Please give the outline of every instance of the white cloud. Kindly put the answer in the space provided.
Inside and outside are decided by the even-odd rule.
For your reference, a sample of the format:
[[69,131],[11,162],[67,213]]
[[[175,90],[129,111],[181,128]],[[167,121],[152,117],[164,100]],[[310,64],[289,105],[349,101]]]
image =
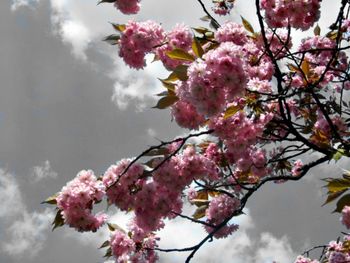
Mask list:
[[72,45],[72,51],[75,56],[84,60],[88,59],[87,58],[85,52],[87,49],[90,42],[91,42],[90,33],[86,26],[79,21],[75,21],[69,20],[68,21],[64,21],[61,25],[60,29],[60,33],[62,37],[64,43],[67,43]]
[[39,3],[40,0],[13,0],[12,3],[11,9],[14,11],[21,7],[28,6],[26,7],[31,7],[38,3]]
[[74,14],[74,13],[70,8],[71,2],[64,0],[51,0],[51,21],[54,34],[59,35],[64,43],[71,46],[73,55],[77,58],[85,61],[87,60],[86,51],[88,47],[92,40],[91,32],[85,22],[79,18],[79,16]]
[[15,216],[19,214],[24,209],[23,200],[22,200],[19,187],[14,175],[10,174],[0,168],[0,218],[7,218]]
[[147,131],[147,135],[150,137],[155,138],[157,136],[157,132],[153,129],[152,128],[148,128]]
[[292,249],[287,237],[285,236],[279,239],[275,237],[270,233],[262,233],[260,237],[255,255],[254,262],[269,263],[275,261],[276,263],[291,262],[296,258],[295,254]]
[[54,216],[51,209],[47,209],[40,213],[36,212],[30,213],[24,211],[21,219],[17,220],[8,228],[7,233],[10,237],[2,244],[3,251],[12,256],[24,256],[25,253],[26,256],[34,256],[41,250],[46,239],[46,233],[49,229]]
[[[279,238],[270,233],[263,233],[257,237],[250,234],[248,231],[256,229],[253,218],[249,214],[248,208],[243,215],[232,221],[240,225],[240,229],[227,239],[216,239],[212,242],[206,243],[196,254],[191,262],[197,263],[201,262],[212,263],[226,262],[245,263],[272,263],[274,260],[276,263],[293,262],[297,255],[292,249],[287,236]],[[178,218],[174,220],[167,221],[164,229],[156,234],[160,237],[159,248],[183,248],[195,245],[205,237],[206,233],[201,225]],[[108,229],[104,228],[96,233],[78,233],[69,229],[64,232],[67,237],[74,238],[82,244],[96,248],[100,246],[109,236]],[[160,262],[175,263],[180,262],[184,262],[189,253],[187,252],[175,252],[167,253],[159,252]],[[125,228],[132,215],[119,212],[111,217],[110,222],[117,223],[120,227]],[[185,205],[183,213],[190,215],[193,209],[190,205]],[[105,251],[100,251],[101,255]]]
[[46,178],[55,178],[57,177],[57,173],[56,172],[52,170],[50,163],[47,159],[43,164],[42,166],[34,166],[31,174],[31,178],[32,176],[36,182]]
[[114,93],[111,99],[116,104],[119,109],[126,110],[131,101],[135,102],[136,110],[141,111],[154,104],[157,97],[155,95],[165,90],[157,79],[157,77],[164,77],[168,74],[158,62],[152,63],[152,56],[147,56],[146,59],[147,65],[144,70],[140,71],[132,70],[126,66],[123,62],[119,60],[115,62],[115,70],[108,75],[112,78],[116,80],[114,86]]
[[[208,263],[221,262],[225,259],[225,262],[246,263],[271,263],[275,260],[277,263],[292,262],[295,258],[297,254],[293,251],[287,237],[285,236],[281,238],[274,237],[271,233],[263,233],[258,237],[249,235],[248,231],[256,228],[253,221],[247,209],[246,214],[233,220],[241,226],[238,231],[228,238],[216,240],[210,243],[205,244],[198,252],[195,256],[192,262],[204,262]],[[160,245],[161,248],[182,248],[196,244],[205,236],[205,232],[201,226],[188,222],[180,222],[179,220],[175,220],[168,223],[165,228],[160,234],[161,238]],[[189,253],[175,253],[160,253],[161,261],[172,263],[173,262],[184,262]]]
[[21,189],[15,176],[0,169],[0,229],[6,231],[5,233],[1,233],[2,237],[2,241],[0,243],[0,252],[1,250],[11,256],[15,257],[27,255],[34,256],[40,251],[46,238],[46,233],[53,218],[53,213],[48,209],[41,212],[34,211],[30,212],[26,206],[21,195]]

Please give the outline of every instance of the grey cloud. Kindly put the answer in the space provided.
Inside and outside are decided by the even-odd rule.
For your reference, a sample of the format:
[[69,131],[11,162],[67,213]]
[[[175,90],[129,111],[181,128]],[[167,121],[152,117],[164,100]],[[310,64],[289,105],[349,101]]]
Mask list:
[[56,178],[58,174],[54,171],[52,169],[49,161],[47,160],[41,165],[43,166],[37,166],[33,167],[31,175],[34,179],[35,181],[39,181],[46,178]]
[[34,213],[23,212],[21,219],[15,221],[11,224],[7,230],[7,238],[6,242],[3,242],[2,248],[4,252],[8,254],[14,258],[24,258],[33,257],[37,255],[43,247],[44,243],[46,240],[54,215],[50,209],[47,209],[42,212],[32,212]]
[[4,220],[9,219],[21,213],[24,208],[23,202],[18,184],[15,179],[13,175],[1,169],[0,170],[0,219]]

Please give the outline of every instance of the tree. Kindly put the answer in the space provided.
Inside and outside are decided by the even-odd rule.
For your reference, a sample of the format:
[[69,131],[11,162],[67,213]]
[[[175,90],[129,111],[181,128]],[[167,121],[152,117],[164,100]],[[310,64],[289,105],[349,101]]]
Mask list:
[[[255,5],[260,29],[256,30],[244,17],[241,25],[230,21],[220,25],[201,0],[197,0],[206,15],[201,19],[209,22],[209,27],[190,28],[182,24],[176,25],[173,30],[166,33],[160,25],[152,21],[137,22],[132,20],[125,24],[112,24],[116,33],[107,37],[106,41],[119,47],[119,55],[130,68],[141,69],[145,67],[145,55],[154,55],[154,60],[160,60],[169,72],[168,78],[160,80],[165,88],[155,108],[161,109],[170,108],[172,116],[179,126],[192,130],[188,135],[150,147],[133,159],[125,159],[109,167],[103,176],[95,176],[92,171],[82,171],[57,194],[49,198],[44,202],[58,206],[53,228],[67,225],[78,231],[96,231],[105,223],[111,232],[111,238],[101,245],[107,249],[106,257],[114,257],[117,262],[156,262],[158,253],[188,251],[187,263],[191,260],[204,243],[217,238],[224,238],[237,231],[239,226],[233,223],[230,219],[240,216],[251,196],[267,183],[297,181],[307,175],[309,170],[320,164],[350,156],[349,125],[350,105],[344,100],[350,87],[349,63],[347,55],[350,26],[349,14],[350,1],[342,0],[340,9],[328,31],[321,35],[321,28],[316,24],[320,16],[320,0],[256,0]],[[167,249],[157,247],[157,234],[164,226],[164,219],[172,219],[179,217],[204,226],[207,234],[202,241],[190,247]],[[326,204],[338,199],[335,212],[342,212],[342,222],[350,229],[350,195],[345,193],[350,187],[350,172],[345,172],[342,179],[325,178],[328,194]],[[93,206],[101,201],[107,198],[107,203],[135,216],[126,230],[108,221],[106,214],[93,212]],[[350,260],[350,249],[349,236],[345,235],[344,242],[337,241],[322,247],[320,262],[346,262]],[[103,0],[99,3],[111,3],[125,14],[136,14],[140,8],[140,0]],[[227,15],[234,6],[234,0],[213,0],[212,10],[218,15]],[[296,30],[306,31],[313,27],[313,35],[303,39],[300,45],[292,42],[292,32]],[[182,215],[183,202],[187,199],[194,206],[194,215]],[[298,263],[319,261],[306,258],[311,250],[296,259]],[[317,157],[308,157],[311,152],[318,153]],[[192,138],[200,139],[195,143],[189,143]]]

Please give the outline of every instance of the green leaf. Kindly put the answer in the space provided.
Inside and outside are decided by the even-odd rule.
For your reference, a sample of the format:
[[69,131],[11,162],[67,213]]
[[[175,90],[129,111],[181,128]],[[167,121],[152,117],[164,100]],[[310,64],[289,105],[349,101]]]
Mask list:
[[[195,30],[197,33],[204,34],[206,34],[208,32],[213,32],[207,28],[203,27],[196,27],[191,29]],[[210,21],[210,18],[209,19]]]
[[331,39],[332,40],[336,40],[338,36],[338,31],[331,31],[327,33],[326,36],[326,37]]
[[164,91],[155,95],[158,96],[163,97],[168,95],[169,94],[168,91]]
[[302,65],[301,63],[301,68],[306,78],[309,76],[310,72],[310,65],[308,61],[307,60],[303,60]]
[[169,154],[169,152],[168,148],[157,148],[159,149],[154,149],[150,151],[143,155],[146,156],[163,156],[167,154]]
[[254,34],[255,32],[251,24],[242,16],[241,17],[242,23],[245,29],[251,33]]
[[350,171],[346,170],[343,170],[343,175],[342,173],[343,178],[350,181]]
[[350,194],[346,194],[348,195],[345,195],[340,199],[339,200],[337,203],[337,207],[336,208],[333,212],[334,213],[336,212],[341,213],[341,212],[345,205],[346,206],[350,205]]
[[166,79],[162,79],[162,81],[169,82],[167,83],[172,82],[179,80],[179,79],[176,74],[175,72],[171,72],[171,73]]
[[61,227],[64,225],[64,220],[61,213],[61,210],[58,210],[56,214],[55,218],[52,224],[53,226],[52,230],[53,232],[56,228]]
[[203,48],[202,47],[197,38],[198,37],[194,37],[193,40],[192,45],[192,49],[195,55],[200,58],[203,56],[204,52]]
[[336,192],[332,193],[329,193],[327,197],[327,199],[322,206],[324,206],[329,203],[333,201],[339,197],[346,191],[348,190],[343,190],[341,191]]
[[195,212],[192,216],[194,219],[199,219],[204,217],[205,216],[205,212],[208,207],[208,205],[201,205],[203,206],[198,207]]
[[210,31],[209,31],[205,33],[205,37],[209,39],[215,38],[214,37],[214,32]]
[[334,179],[330,178],[325,180],[329,183],[325,186],[328,190],[328,193],[333,193],[341,191],[346,190],[349,188],[350,188],[350,180],[346,179]]
[[176,67],[173,72],[177,77],[178,79],[182,81],[186,81],[188,79],[187,72],[188,66],[184,65],[180,65]]
[[177,96],[173,95],[167,95],[169,96],[163,97],[158,101],[157,105],[152,108],[162,109],[165,109],[169,107],[179,100],[179,98]]
[[226,110],[224,114],[224,119],[226,119],[232,116],[238,112],[241,108],[239,106],[233,105],[235,106],[229,106]]
[[204,200],[208,200],[209,194],[208,196],[208,191],[206,190],[199,190],[201,191],[197,191],[196,198],[197,199]]
[[126,234],[126,231],[118,225],[113,223],[107,223],[107,225],[110,231],[112,231],[112,232],[117,230]]
[[121,32],[125,31],[126,27],[126,25],[124,24],[119,24],[111,23],[113,27],[116,31]]
[[[158,162],[154,162],[160,160],[162,160],[158,157],[154,158],[153,158],[149,160],[145,163],[143,163],[144,165],[151,168],[155,168],[157,163],[160,163]],[[166,153],[160,155],[163,155],[168,154],[168,152]]]
[[112,255],[112,251],[111,247],[109,247],[106,252],[104,256],[102,257],[106,258],[110,258]]
[[166,54],[167,56],[172,59],[188,61],[193,62],[195,59],[192,55],[185,51],[181,49],[173,49],[175,50],[167,51]]
[[114,34],[112,35],[107,36],[105,39],[102,40],[112,45],[117,45],[119,43],[120,37],[121,36],[117,35]]
[[166,80],[158,79],[162,82],[163,86],[167,88],[169,92],[169,94],[174,95],[175,95],[175,90],[176,84],[173,83]]
[[106,240],[99,248],[99,249],[104,248],[110,245],[110,241],[108,240]]
[[313,33],[314,31],[315,36],[320,36],[321,30],[318,24],[317,23],[316,28],[315,26]]
[[338,149],[337,151],[332,157],[335,161],[339,161],[342,157],[342,155],[343,157],[345,152],[344,149]]
[[288,67],[291,72],[296,73],[294,72],[299,72],[300,71],[298,67],[292,64],[288,64]]
[[201,21],[207,22],[211,20],[211,18],[207,15],[205,16],[200,18]]
[[47,198],[45,201],[41,202],[41,204],[46,204],[44,203],[48,204],[55,205],[57,204],[57,200],[56,199],[59,194],[60,193],[57,193]]
[[207,205],[205,206],[209,205],[210,201],[202,199],[192,199],[190,202],[198,207],[200,207],[204,205]]

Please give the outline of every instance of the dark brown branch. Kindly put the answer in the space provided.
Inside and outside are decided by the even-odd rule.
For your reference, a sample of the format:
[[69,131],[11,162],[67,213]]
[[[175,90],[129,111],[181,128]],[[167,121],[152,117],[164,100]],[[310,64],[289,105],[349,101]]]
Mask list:
[[206,8],[203,2],[201,1],[203,0],[197,0],[201,6],[203,10],[206,14],[209,18],[210,17],[211,20],[215,29],[218,29],[220,26],[219,22],[212,16]]

